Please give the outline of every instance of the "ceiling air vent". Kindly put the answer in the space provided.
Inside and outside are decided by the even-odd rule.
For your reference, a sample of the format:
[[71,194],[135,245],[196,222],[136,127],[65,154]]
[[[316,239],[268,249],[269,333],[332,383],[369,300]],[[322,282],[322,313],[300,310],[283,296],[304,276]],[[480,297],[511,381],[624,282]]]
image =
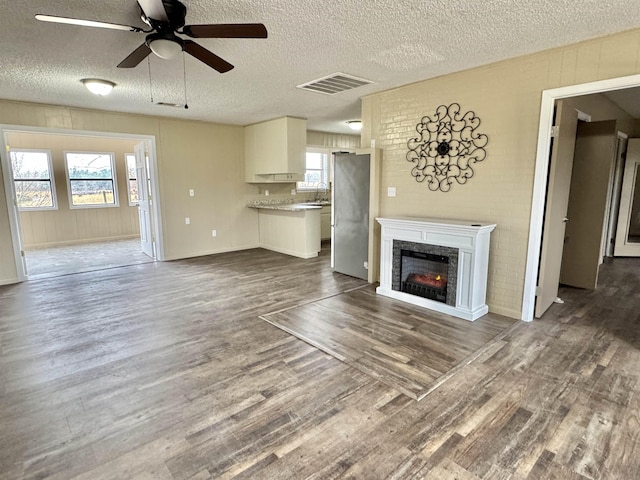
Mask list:
[[330,95],[373,83],[372,81],[367,80],[343,73],[338,72],[334,74],[299,85],[296,87],[305,90],[307,90]]

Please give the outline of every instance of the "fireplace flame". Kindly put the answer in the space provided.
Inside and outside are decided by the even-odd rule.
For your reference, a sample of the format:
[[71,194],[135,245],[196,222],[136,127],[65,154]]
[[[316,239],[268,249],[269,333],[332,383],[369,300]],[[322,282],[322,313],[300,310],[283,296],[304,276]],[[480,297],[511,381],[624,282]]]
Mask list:
[[439,280],[437,281],[441,280],[441,276],[439,275],[437,275],[436,278],[436,280]]

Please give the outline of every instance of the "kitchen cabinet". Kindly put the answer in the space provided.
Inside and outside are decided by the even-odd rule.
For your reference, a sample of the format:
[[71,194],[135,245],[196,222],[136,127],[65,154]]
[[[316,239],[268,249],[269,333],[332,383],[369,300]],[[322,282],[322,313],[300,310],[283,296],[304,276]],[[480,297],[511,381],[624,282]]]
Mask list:
[[306,120],[292,117],[284,117],[247,126],[244,129],[245,153],[245,181],[249,183],[290,183],[303,180],[305,171],[306,139]]
[[320,222],[321,240],[331,239],[331,205],[324,205],[320,213]]

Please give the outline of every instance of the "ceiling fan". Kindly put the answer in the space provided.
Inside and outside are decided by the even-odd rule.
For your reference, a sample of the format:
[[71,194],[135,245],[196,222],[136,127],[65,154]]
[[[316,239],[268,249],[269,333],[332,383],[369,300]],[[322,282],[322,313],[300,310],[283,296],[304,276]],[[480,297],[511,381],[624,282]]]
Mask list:
[[186,9],[185,5],[178,0],[137,0],[143,22],[149,26],[148,30],[133,26],[124,25],[56,16],[37,14],[35,18],[41,21],[111,29],[147,33],[145,41],[121,62],[116,67],[121,68],[134,68],[152,53],[162,58],[173,58],[183,51],[187,53],[221,73],[231,70],[234,66],[192,40],[180,38],[177,34],[185,35],[192,38],[267,38],[267,29],[262,23],[236,24],[217,24],[185,25]]

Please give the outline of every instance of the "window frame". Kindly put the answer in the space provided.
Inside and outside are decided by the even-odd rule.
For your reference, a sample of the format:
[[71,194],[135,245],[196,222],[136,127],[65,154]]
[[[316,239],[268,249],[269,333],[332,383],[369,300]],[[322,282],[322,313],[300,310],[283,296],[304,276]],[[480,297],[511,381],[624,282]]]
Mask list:
[[[326,185],[326,189],[328,192],[330,180],[330,166],[332,149],[328,148],[311,147],[307,147],[305,153],[305,178],[307,170],[318,171],[318,169],[309,169],[306,162],[307,160],[306,155],[309,153],[316,153],[324,155],[322,169],[320,169],[322,181],[318,183],[323,183]],[[318,185],[312,187],[310,186],[302,186],[301,183],[307,183],[305,182],[296,182],[296,191],[301,192],[316,192],[318,188]]]
[[[55,182],[55,178],[53,166],[53,160],[51,150],[45,149],[12,148],[11,148],[9,152],[9,161],[11,169],[11,175],[13,183],[14,195],[17,205],[17,195],[16,182],[27,181],[48,181],[50,185],[52,202],[52,206],[25,207],[16,205],[19,211],[37,211],[58,210],[57,193]],[[13,161],[12,154],[15,153],[42,153],[46,154],[49,173],[49,180],[29,179],[15,179],[15,173],[13,167]]]
[[[132,201],[131,190],[131,181],[135,180],[139,190],[139,186],[137,178],[137,173],[135,153],[125,153],[125,167],[126,171],[128,202],[129,206],[133,207],[135,206],[139,206],[139,201]],[[129,157],[133,158],[134,164],[134,171],[136,171],[136,176],[133,178],[130,177],[129,170],[129,162],[128,164]],[[138,197],[139,199],[139,192]]]
[[[117,182],[117,174],[115,160],[115,152],[86,151],[76,150],[66,150],[63,152],[65,168],[65,173],[67,184],[69,207],[71,209],[104,208],[110,208],[119,207],[119,200]],[[69,174],[68,159],[68,154],[91,155],[105,155],[110,157],[111,169],[112,174],[111,179],[104,178],[86,179],[72,179]],[[86,204],[74,205],[71,184],[72,181],[83,181],[83,180],[106,181],[112,180],[113,190],[114,204]]]

